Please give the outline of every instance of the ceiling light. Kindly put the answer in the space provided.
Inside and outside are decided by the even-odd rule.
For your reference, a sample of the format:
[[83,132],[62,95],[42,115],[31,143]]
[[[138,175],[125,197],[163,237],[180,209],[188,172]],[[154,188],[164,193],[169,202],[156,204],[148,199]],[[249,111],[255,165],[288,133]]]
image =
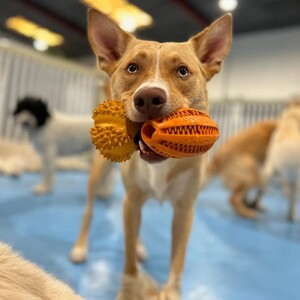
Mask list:
[[109,0],[111,1],[103,0],[80,0],[89,7],[92,7],[98,10],[107,14],[119,24],[121,28],[129,32],[133,32],[138,29],[143,28],[150,26],[154,22],[151,16],[136,6],[131,4],[126,0]]
[[33,42],[33,46],[36,50],[41,51],[45,51],[49,48],[48,44],[41,40],[34,40]]
[[5,24],[7,28],[27,37],[36,40],[42,41],[49,46],[56,46],[61,45],[64,41],[64,37],[59,34],[53,32],[46,28],[42,27],[39,25],[29,20],[22,16],[16,16],[8,19],[7,19]]
[[122,29],[127,30],[125,31],[133,32],[137,29],[146,27],[152,24],[152,17],[137,7],[131,4],[126,4],[111,12],[111,17],[117,21]]
[[219,7],[223,10],[228,12],[232,11],[236,8],[238,3],[237,0],[219,0],[218,5],[219,3]]

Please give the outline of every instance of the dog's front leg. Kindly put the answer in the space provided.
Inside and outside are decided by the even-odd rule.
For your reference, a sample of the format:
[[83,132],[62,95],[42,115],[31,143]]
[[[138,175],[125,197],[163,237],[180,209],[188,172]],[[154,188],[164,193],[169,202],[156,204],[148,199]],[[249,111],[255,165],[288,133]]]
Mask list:
[[172,227],[172,242],[171,265],[170,272],[168,281],[161,293],[159,300],[177,300],[181,299],[181,279],[184,265],[185,255],[190,233],[193,221],[194,212],[193,201],[188,203],[188,201],[184,203],[176,202],[173,205],[174,211]]
[[130,198],[127,196],[124,201],[123,208],[123,217],[125,236],[125,262],[124,271],[125,275],[134,277],[138,275],[137,256],[136,247],[138,240],[139,230],[141,219],[141,209],[144,199],[138,200]]
[[89,245],[88,240],[89,231],[90,225],[92,219],[94,202],[96,197],[96,191],[100,182],[101,182],[108,172],[112,172],[111,170],[113,166],[111,162],[106,159],[101,157],[99,153],[95,151],[94,156],[93,163],[90,170],[87,188],[87,198],[83,217],[80,232],[75,244],[71,252],[70,256],[72,261],[76,263],[81,263],[86,259]]
[[56,148],[55,146],[48,146],[47,148],[46,146],[41,156],[42,160],[42,177],[43,175],[42,181],[33,188],[33,192],[37,194],[46,194],[50,192],[52,188],[53,184],[53,180],[55,169]]
[[117,300],[147,300],[151,298],[151,294],[155,294],[155,285],[153,281],[144,274],[139,271],[138,264],[137,246],[139,243],[138,237],[141,220],[141,212],[142,206],[146,199],[142,193],[135,192],[126,196],[124,201],[123,208],[124,233],[125,235],[125,256],[124,275],[121,289],[117,297]]

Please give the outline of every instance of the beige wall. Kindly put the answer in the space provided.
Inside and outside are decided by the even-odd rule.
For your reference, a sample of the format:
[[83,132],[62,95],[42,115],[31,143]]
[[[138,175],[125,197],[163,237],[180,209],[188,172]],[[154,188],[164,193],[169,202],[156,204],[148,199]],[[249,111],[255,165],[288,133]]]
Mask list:
[[292,27],[292,28],[273,31],[267,31],[239,36],[235,36],[232,49],[230,55],[226,61],[222,73],[218,75],[209,85],[209,95],[211,100],[219,100],[223,99],[234,100],[281,100],[288,99],[296,94],[300,94],[300,27]]

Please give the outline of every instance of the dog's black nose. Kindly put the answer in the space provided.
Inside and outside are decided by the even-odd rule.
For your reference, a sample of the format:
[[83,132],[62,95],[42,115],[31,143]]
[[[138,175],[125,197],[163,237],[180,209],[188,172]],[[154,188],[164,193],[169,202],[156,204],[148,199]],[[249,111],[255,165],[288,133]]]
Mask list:
[[150,88],[145,87],[138,91],[134,97],[133,102],[134,100],[134,105],[138,112],[148,115],[148,116],[153,118],[157,117],[165,104],[167,100],[167,96],[165,91],[162,89],[154,87]]

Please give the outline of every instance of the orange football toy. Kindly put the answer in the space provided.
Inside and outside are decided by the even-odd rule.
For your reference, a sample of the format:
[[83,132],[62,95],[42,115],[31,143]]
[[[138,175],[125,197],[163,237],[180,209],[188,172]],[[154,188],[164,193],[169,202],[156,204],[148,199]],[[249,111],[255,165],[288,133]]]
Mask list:
[[174,158],[178,158],[189,157],[205,153],[207,151],[211,148],[218,138],[218,128],[215,122],[206,114],[195,109],[187,108],[182,108],[167,116],[152,120],[146,121],[142,128],[141,134],[143,142],[155,152],[165,157]]
[[92,141],[101,154],[108,159],[114,162],[123,162],[129,159],[133,153],[138,147],[134,144],[133,139],[136,134],[141,128],[141,124],[130,121],[126,116],[123,102],[118,100],[106,100],[95,109],[93,113],[93,117],[95,126],[90,130]]

